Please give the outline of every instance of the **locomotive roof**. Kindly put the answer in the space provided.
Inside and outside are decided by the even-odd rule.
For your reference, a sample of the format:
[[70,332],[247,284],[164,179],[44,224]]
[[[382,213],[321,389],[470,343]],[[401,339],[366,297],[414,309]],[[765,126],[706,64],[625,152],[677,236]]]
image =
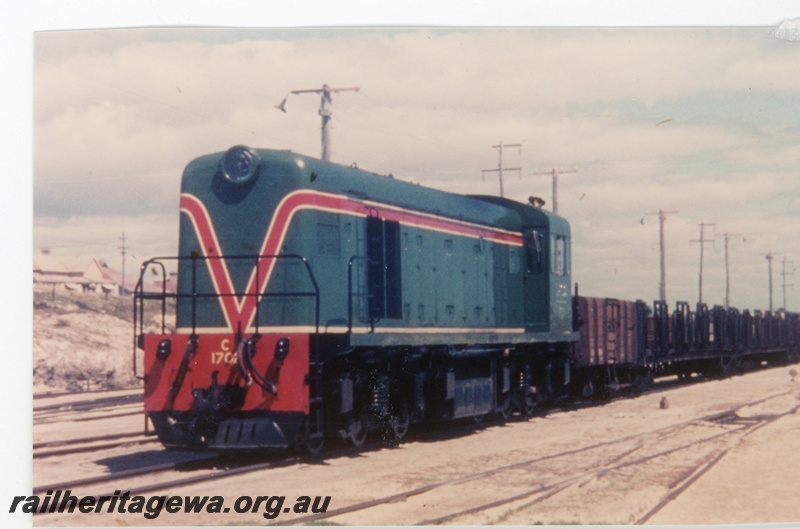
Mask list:
[[[516,231],[526,227],[552,227],[563,233],[569,233],[568,223],[562,218],[536,207],[501,197],[464,195],[442,191],[380,175],[360,169],[341,165],[283,150],[252,149],[260,157],[259,168],[267,178],[294,179],[298,188],[309,189],[350,196],[358,199],[374,201],[412,210],[499,228]],[[208,182],[198,176],[218,173],[220,162],[225,153],[221,152],[197,158],[188,165],[184,174],[182,191],[202,194],[207,188]],[[268,193],[273,186],[260,176],[250,192]]]

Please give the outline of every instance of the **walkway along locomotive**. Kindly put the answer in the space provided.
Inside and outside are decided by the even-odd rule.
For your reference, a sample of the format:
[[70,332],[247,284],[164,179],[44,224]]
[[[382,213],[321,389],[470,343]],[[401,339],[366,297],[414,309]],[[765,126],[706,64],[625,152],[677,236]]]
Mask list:
[[[225,152],[201,157],[188,164],[181,183],[179,255],[145,261],[134,298],[134,372],[143,369],[146,414],[164,445],[225,450],[252,450],[300,447],[316,453],[328,438],[342,438],[359,447],[372,429],[401,440],[411,423],[531,412],[540,404],[575,393],[589,396],[614,387],[640,383],[654,373],[706,371],[741,363],[755,353],[776,361],[797,353],[798,315],[781,313],[764,315],[683,307],[670,318],[665,307],[657,304],[653,313],[642,303],[572,296],[570,276],[570,229],[567,220],[536,207],[497,197],[455,195],[292,153],[236,146]],[[178,268],[177,294],[144,292],[142,277]],[[175,330],[166,333],[166,300],[175,297]],[[151,310],[161,312],[158,333],[146,325]]]

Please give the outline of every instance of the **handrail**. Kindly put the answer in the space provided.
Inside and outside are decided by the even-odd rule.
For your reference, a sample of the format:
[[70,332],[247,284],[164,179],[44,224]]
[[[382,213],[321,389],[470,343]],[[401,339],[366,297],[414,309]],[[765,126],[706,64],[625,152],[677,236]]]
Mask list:
[[[136,350],[138,345],[138,337],[144,333],[144,300],[161,300],[161,333],[166,331],[166,307],[167,299],[191,299],[191,334],[196,336],[197,324],[197,300],[202,299],[232,297],[240,298],[256,297],[255,316],[255,324],[256,334],[259,330],[262,300],[269,298],[296,297],[315,297],[314,327],[316,336],[319,337],[320,321],[320,289],[312,270],[306,258],[298,254],[260,255],[252,254],[248,255],[214,256],[162,256],[149,259],[141,264],[139,276],[133,295],[134,334],[133,362],[134,376],[141,379],[137,372]],[[312,290],[290,291],[267,293],[266,289],[252,293],[236,291],[232,293],[223,294],[215,292],[198,292],[197,283],[197,262],[215,259],[223,259],[227,261],[254,261],[257,285],[261,277],[260,260],[269,259],[301,261],[312,286]],[[166,289],[167,276],[165,262],[177,262],[179,267],[181,263],[191,262],[190,293],[168,293]],[[152,266],[160,268],[161,283],[161,292],[145,292],[144,287],[145,274]]]
[[[352,336],[353,320],[353,306],[352,269],[355,261],[362,261],[369,262],[369,258],[365,256],[361,256],[353,255],[348,261],[348,334]],[[370,325],[370,332],[374,334],[375,328],[375,323],[380,320],[372,318],[368,318],[367,321]],[[369,299],[370,294],[368,292],[366,296]]]

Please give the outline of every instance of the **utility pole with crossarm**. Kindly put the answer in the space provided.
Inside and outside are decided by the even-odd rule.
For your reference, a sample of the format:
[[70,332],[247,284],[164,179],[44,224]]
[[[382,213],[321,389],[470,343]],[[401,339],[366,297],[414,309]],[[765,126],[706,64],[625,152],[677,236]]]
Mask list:
[[730,305],[730,284],[729,261],[729,241],[732,236],[741,237],[743,242],[746,240],[738,233],[730,233],[726,232],[717,236],[724,238],[725,258],[725,270],[726,284],[724,308],[728,309]]
[[793,275],[794,271],[786,272],[787,265],[793,265],[793,261],[788,261],[785,256],[782,262],[782,270],[781,274],[783,279],[782,284],[783,299],[783,303],[782,307],[784,311],[788,310],[787,308],[786,293],[786,287],[792,287],[795,285],[786,283],[786,277]]
[[[659,235],[660,257],[660,272],[659,295],[661,301],[666,303],[666,286],[665,263],[665,252],[664,229],[664,224],[666,220],[666,215],[671,214],[678,213],[678,210],[667,211],[660,209],[656,212],[648,213],[644,215],[659,215]],[[644,219],[641,220],[642,224]]]
[[511,168],[504,167],[503,162],[503,149],[509,147],[517,147],[521,150],[522,144],[503,144],[502,139],[498,144],[491,147],[497,149],[498,149],[498,165],[497,169],[486,169],[482,170],[482,173],[493,172],[498,172],[499,177],[500,195],[502,197],[504,196],[503,177],[503,171],[521,171],[521,168],[517,167]]
[[699,284],[698,303],[702,303],[703,299],[703,273],[704,251],[704,244],[707,242],[712,242],[713,244],[713,239],[704,239],[704,229],[706,226],[710,226],[714,227],[716,225],[703,222],[699,225],[700,227],[700,239],[690,241],[690,244],[696,242],[700,244],[700,255],[699,278]]
[[[318,112],[322,119],[321,130],[321,135],[322,151],[321,158],[326,161],[330,160],[331,145],[330,130],[330,122],[332,118],[332,94],[344,91],[359,91],[359,87],[336,88],[332,88],[325,83],[321,89],[313,89],[293,90],[289,94],[301,94],[310,93],[321,94],[321,100]],[[275,107],[285,113],[285,107],[288,97],[288,95]]]
[[534,171],[533,175],[552,175],[552,211],[554,214],[558,214],[558,176],[561,174],[577,173],[579,169],[562,169],[554,168],[544,171]]

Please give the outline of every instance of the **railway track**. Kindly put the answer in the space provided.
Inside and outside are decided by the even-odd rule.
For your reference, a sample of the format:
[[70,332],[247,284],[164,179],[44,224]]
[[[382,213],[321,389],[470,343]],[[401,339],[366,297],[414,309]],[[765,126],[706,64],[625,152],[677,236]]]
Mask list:
[[[345,515],[364,512],[380,507],[385,517],[387,509],[400,504],[402,511],[413,511],[425,502],[425,496],[447,489],[449,497],[463,497],[476,488],[476,482],[497,476],[506,476],[510,482],[516,481],[511,477],[525,472],[537,474],[535,486],[521,487],[521,491],[509,495],[508,487],[498,489],[498,498],[463,509],[457,509],[442,515],[417,521],[417,525],[439,525],[458,521],[468,516],[488,512],[504,507],[506,511],[492,520],[492,523],[503,523],[511,516],[569,491],[582,488],[609,475],[664,460],[674,455],[682,455],[706,447],[704,456],[678,479],[669,484],[670,494],[644,515],[635,521],[642,524],[686,490],[698,479],[712,468],[733,448],[751,433],[783,417],[798,412],[800,405],[778,414],[751,419],[739,417],[737,413],[741,409],[785,396],[793,391],[780,393],[739,405],[723,412],[620,438],[530,459],[428,484],[401,492],[352,504],[322,513],[281,520],[273,525],[296,525],[328,520],[350,524],[352,519],[340,518]],[[563,469],[573,465],[575,455],[608,452],[591,461],[585,469],[577,468],[563,476]],[[707,430],[709,424],[718,426],[708,435],[700,435],[697,439],[681,440],[689,433]],[[653,445],[662,446],[669,443],[669,438],[675,438],[672,446],[652,450]],[[443,509],[442,500],[431,498],[430,502]],[[480,487],[484,494],[488,487]],[[415,499],[414,505],[405,505]]]
[[88,422],[128,416],[141,415],[143,398],[141,394],[133,394],[107,397],[91,400],[85,400],[42,405],[33,407],[33,425],[39,425],[69,421],[78,422]]
[[660,502],[636,521],[635,525],[642,525],[648,521],[670,503],[676,499],[687,490],[698,480],[717,465],[728,453],[731,450],[737,446],[747,437],[756,431],[778,420],[783,417],[796,413],[800,410],[800,405],[799,405],[786,412],[771,416],[757,418],[752,420],[751,423],[733,445],[722,450],[718,453],[709,461],[703,463],[693,468],[685,475],[669,485],[672,491]]
[[139,403],[143,402],[143,397],[141,393],[134,394],[106,397],[95,399],[77,401],[35,406],[33,409],[34,416],[39,415],[46,415],[50,413],[62,413],[67,411],[74,412],[84,412],[97,410],[120,406],[127,404]]
[[[797,392],[793,389],[743,403],[721,412],[634,434],[550,454],[540,455],[506,465],[501,465],[423,485],[400,492],[351,504],[321,514],[282,518],[276,524],[293,525],[328,520],[352,524],[347,515],[365,512],[373,516],[380,511],[419,503],[433,495],[461,496],[459,490],[475,489],[478,483],[485,492],[494,493],[493,486],[484,487],[481,481],[499,478],[507,482],[515,482],[514,476],[520,474],[537,475],[534,483],[517,483],[513,490],[498,487],[496,496],[463,508],[441,509],[437,516],[419,520],[420,524],[433,525],[456,523],[472,515],[491,513],[491,523],[502,523],[514,514],[581,489],[615,474],[665,460],[674,455],[691,453],[703,446],[703,456],[680,470],[680,477],[670,479],[668,494],[648,512],[631,522],[644,523],[681,494],[725,457],[728,451],[753,432],[797,410],[799,405],[786,412],[747,417],[739,415],[739,411]],[[200,454],[187,460],[155,465],[35,487],[33,494],[43,494],[49,490],[87,491],[96,496],[111,495],[107,489],[119,488],[120,480],[126,481],[125,489],[137,494],[167,490],[308,462],[316,458],[294,456],[264,459],[249,463],[211,454]],[[131,432],[67,440],[37,443],[34,447],[34,459],[40,459],[55,455],[66,455],[127,445],[156,442],[154,438]],[[476,430],[475,424],[460,423],[445,429],[411,432],[409,441],[438,441],[460,436],[467,430]],[[324,457],[333,459],[363,451],[349,449],[325,451]],[[571,468],[576,457],[589,457],[591,465]],[[584,402],[547,412],[572,411],[587,407]],[[492,421],[483,424],[491,427]]]
[[[91,452],[98,452],[126,446],[157,444],[158,440],[152,436],[146,436],[139,431],[33,443],[33,459],[44,459],[57,456],[62,457]],[[127,395],[119,397],[107,397],[70,403],[40,406],[34,410],[47,415],[50,424],[55,416],[59,420],[80,422],[142,414],[141,410],[118,413],[103,413],[141,401],[141,395]],[[81,487],[112,482],[119,479],[187,469],[187,462],[163,464],[71,481],[40,486],[33,490],[41,492],[50,490]],[[465,421],[449,423],[434,423],[430,429],[420,429],[410,433],[409,440],[440,441],[474,433],[478,429],[498,423],[499,419],[491,418],[481,422]],[[240,474],[277,466],[284,466],[289,463],[318,459],[314,457],[293,457],[280,461],[251,465],[237,465]],[[349,447],[325,450],[321,456],[333,458],[382,447],[381,441],[377,440],[359,449]],[[586,407],[590,403],[573,403],[565,407],[537,411],[537,415]],[[217,455],[197,457],[196,462],[204,462],[210,466],[214,465]],[[503,422],[525,421],[529,417],[515,416]],[[101,412],[95,417],[85,417],[86,412]],[[181,483],[186,484],[192,482],[181,479]],[[198,477],[198,483],[206,478]]]
[[[85,396],[83,395],[105,394],[109,393],[109,389],[92,389],[88,390],[84,390],[79,392],[71,391],[44,391],[33,394],[33,400],[35,401],[39,400],[75,397],[76,395]],[[141,392],[141,389],[133,389],[129,390],[111,390],[114,391],[137,391]]]
[[[312,455],[266,456],[261,455],[219,454],[211,452],[199,452],[196,457],[178,462],[173,462],[117,472],[109,474],[39,486],[33,489],[34,494],[44,493],[48,490],[67,489],[76,490],[91,486],[101,485],[135,477],[155,477],[172,472],[194,472],[194,475],[177,479],[168,479],[138,486],[126,487],[126,490],[139,494],[198,483],[211,482],[219,479],[241,475],[272,468],[278,468],[300,463],[320,462],[321,457]],[[350,447],[325,452],[325,457],[351,457],[365,451]],[[124,445],[128,441],[120,441],[118,445]],[[252,463],[247,463],[247,459],[256,460]],[[153,438],[151,442],[158,442]],[[125,436],[133,434],[121,434]],[[105,494],[95,494],[100,496]]]
[[140,432],[131,432],[127,433],[113,434],[58,441],[34,443],[32,458],[38,459],[56,456],[67,456],[80,453],[116,448],[120,446],[150,444],[158,443],[157,439],[151,436],[146,436]]

